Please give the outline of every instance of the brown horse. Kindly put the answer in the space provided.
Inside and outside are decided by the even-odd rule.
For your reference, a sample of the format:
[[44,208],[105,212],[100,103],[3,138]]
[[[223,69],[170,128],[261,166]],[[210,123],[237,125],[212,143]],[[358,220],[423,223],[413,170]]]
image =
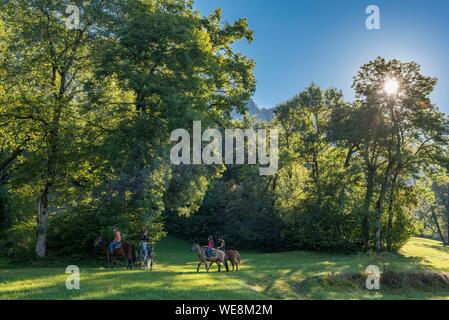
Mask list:
[[[241,264],[241,260],[240,253],[236,250],[226,250],[225,253],[225,258],[227,261],[228,259],[232,266],[232,271],[239,271],[239,265]],[[209,268],[209,270],[212,265],[212,262],[211,265]]]
[[232,266],[232,271],[239,271],[239,264],[241,264],[241,260],[240,253],[236,250],[226,250],[225,252],[226,256],[226,260],[229,260]]
[[[227,262],[225,258],[225,254],[224,252],[219,250],[213,249],[213,253],[211,257],[207,257],[206,253],[207,251],[207,247],[203,247],[198,244],[193,244],[191,251],[197,253],[198,255],[199,263],[197,268],[197,272],[199,272],[200,266],[205,263],[206,270],[208,273],[213,263],[217,263],[218,268],[218,272],[221,272],[221,263],[225,264],[226,272],[229,272],[229,270]],[[207,262],[211,262],[211,263],[208,268]]]
[[135,246],[125,242],[122,242],[122,246],[113,250],[113,255],[110,254],[108,247],[111,241],[103,240],[102,236],[98,236],[94,242],[94,247],[100,248],[105,255],[107,260],[107,267],[114,268],[114,262],[113,257],[126,257],[128,261],[127,269],[133,269],[136,259],[135,250]]

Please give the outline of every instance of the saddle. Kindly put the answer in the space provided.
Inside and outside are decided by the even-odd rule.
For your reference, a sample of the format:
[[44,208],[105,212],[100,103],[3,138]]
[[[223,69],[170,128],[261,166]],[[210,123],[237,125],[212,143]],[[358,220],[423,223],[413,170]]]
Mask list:
[[122,242],[120,242],[120,243],[113,246],[113,250],[120,249],[122,246]]
[[210,254],[209,251],[207,247],[206,248],[206,258],[216,258],[217,256],[217,251],[216,249],[212,249]]

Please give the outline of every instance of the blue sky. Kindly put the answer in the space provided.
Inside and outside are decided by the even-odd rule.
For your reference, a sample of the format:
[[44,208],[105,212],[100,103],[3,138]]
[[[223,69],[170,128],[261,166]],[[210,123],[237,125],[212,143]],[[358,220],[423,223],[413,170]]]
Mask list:
[[[269,108],[291,97],[313,82],[325,87],[334,86],[343,90],[346,100],[352,100],[354,96],[351,86],[353,77],[361,65],[379,56],[390,59],[395,58],[405,61],[415,61],[421,65],[423,74],[439,78],[439,83],[432,97],[441,110],[449,114],[449,0],[374,0],[370,1],[356,0],[196,0],[195,7],[204,15],[208,14],[215,8],[219,7],[223,9],[223,16],[226,21],[232,21],[242,17],[247,18],[250,27],[255,33],[255,41],[249,45],[245,42],[239,43],[235,49],[256,60],[257,65],[255,71],[257,82],[257,89],[254,99],[259,106]],[[368,30],[365,26],[366,15],[365,10],[368,5],[376,5],[380,8],[381,30]]]

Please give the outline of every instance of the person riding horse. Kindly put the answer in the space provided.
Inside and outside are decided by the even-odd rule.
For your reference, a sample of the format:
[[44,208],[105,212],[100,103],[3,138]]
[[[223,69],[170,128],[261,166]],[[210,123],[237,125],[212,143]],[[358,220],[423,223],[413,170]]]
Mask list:
[[114,236],[114,240],[109,244],[108,249],[111,256],[115,255],[114,254],[114,249],[120,246],[121,244],[122,239],[120,230],[117,228],[113,228]]
[[210,236],[208,238],[208,242],[206,254],[207,258],[210,258],[213,254],[214,245],[213,238],[214,237]]
[[226,252],[225,243],[224,239],[221,236],[218,241],[219,246],[218,247],[217,249],[221,251]]
[[144,266],[144,269],[147,270],[147,264],[148,258],[150,261],[150,270],[154,269],[153,268],[154,262],[154,252],[152,247],[150,243],[150,239],[149,239],[147,230],[145,230],[140,241],[141,248],[140,253],[140,258]]
[[142,250],[145,252],[145,250],[148,254],[152,252],[153,251],[151,246],[150,243],[150,239],[148,236],[148,232],[149,231],[145,230],[140,241]]
[[94,241],[94,247],[101,249],[105,256],[107,261],[107,267],[114,268],[114,257],[126,257],[128,261],[127,269],[132,269],[134,265],[136,259],[135,252],[135,246],[129,243],[123,242],[120,231],[116,228],[114,228],[114,240],[112,241],[105,239],[99,234]]
[[148,231],[146,229],[143,233],[141,240],[141,242],[144,242],[149,243]]

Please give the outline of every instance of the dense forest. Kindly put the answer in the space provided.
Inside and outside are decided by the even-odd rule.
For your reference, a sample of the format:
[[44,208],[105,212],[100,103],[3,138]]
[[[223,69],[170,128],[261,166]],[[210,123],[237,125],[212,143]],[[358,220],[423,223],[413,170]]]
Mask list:
[[[290,99],[276,105],[273,120],[254,118],[245,110],[255,90],[254,61],[236,50],[234,44],[239,41],[253,41],[253,34],[245,19],[232,22],[223,21],[220,9],[207,17],[194,10],[192,2],[185,0],[113,0],[69,1],[81,8],[79,28],[67,28],[65,0],[8,0],[0,6],[0,253],[16,259],[54,255],[91,254],[93,239],[100,234],[111,239],[113,227],[119,227],[126,241],[137,242],[143,230],[147,229],[154,244],[168,234],[188,240],[205,241],[209,235],[224,237],[229,247],[276,250],[310,249],[314,250],[369,251],[398,250],[415,234],[449,242],[449,118],[429,99],[438,79],[423,74],[418,63],[377,58],[361,66],[353,81],[354,101],[346,101],[338,88],[323,88],[313,83]],[[279,169],[275,175],[261,176],[257,165],[174,165],[170,163],[171,132],[179,128],[191,130],[193,121],[201,121],[205,128],[279,128]]]

